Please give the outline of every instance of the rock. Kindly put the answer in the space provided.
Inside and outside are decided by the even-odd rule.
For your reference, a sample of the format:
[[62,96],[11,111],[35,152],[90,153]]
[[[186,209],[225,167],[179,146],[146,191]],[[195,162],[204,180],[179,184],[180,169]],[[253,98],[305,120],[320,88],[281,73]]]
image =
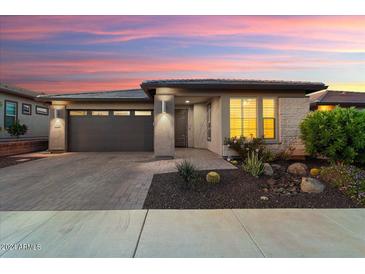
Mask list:
[[266,196],[261,196],[260,199],[264,201],[266,201],[270,199]]
[[268,176],[272,176],[274,173],[273,169],[269,163],[264,163],[264,175]]
[[277,181],[271,178],[267,180],[267,184],[271,186],[274,186],[277,182]]
[[299,176],[304,176],[308,173],[307,172],[308,169],[306,165],[302,163],[294,163],[290,165],[287,170],[288,173]]
[[280,170],[281,169],[281,165],[277,164],[272,164],[271,167],[275,170]]
[[268,192],[268,188],[263,188],[262,190],[267,193]]
[[314,177],[318,176],[320,173],[320,169],[316,168],[312,168],[310,171],[310,175]]
[[301,190],[302,192],[313,193],[320,193],[324,191],[325,185],[321,183],[321,182],[314,178],[308,177],[303,177],[302,179],[301,186]]
[[296,187],[291,187],[289,190],[289,191],[294,192],[296,192]]

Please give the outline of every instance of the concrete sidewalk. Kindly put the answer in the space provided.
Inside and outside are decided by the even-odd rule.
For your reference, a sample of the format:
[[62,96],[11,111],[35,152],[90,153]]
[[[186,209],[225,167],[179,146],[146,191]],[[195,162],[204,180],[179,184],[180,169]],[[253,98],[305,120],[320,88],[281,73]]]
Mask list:
[[96,211],[32,211],[0,212],[0,257],[365,257],[365,209],[228,209],[226,210],[118,210]]

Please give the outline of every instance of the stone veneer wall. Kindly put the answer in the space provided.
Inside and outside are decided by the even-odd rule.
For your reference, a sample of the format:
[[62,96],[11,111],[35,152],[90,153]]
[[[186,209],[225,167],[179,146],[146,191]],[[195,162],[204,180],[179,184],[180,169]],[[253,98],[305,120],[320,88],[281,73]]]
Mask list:
[[296,148],[295,154],[299,154],[304,153],[304,147],[300,138],[300,130],[299,126],[301,121],[305,118],[309,111],[309,98],[279,98],[279,133],[280,139],[278,144],[268,145],[273,150],[279,150],[288,148],[288,146],[292,146]]
[[46,140],[16,140],[12,141],[0,142],[0,157],[33,152],[38,151],[42,151],[47,150],[48,146],[48,141]]

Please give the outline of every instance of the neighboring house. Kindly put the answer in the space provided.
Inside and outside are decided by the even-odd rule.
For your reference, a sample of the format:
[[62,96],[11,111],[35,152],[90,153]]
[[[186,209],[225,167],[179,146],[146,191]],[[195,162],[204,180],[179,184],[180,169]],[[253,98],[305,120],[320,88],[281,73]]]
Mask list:
[[49,149],[53,151],[154,151],[155,157],[174,157],[176,147],[191,147],[208,149],[220,155],[226,155],[224,144],[224,138],[243,135],[248,138],[255,137],[264,137],[268,145],[274,150],[283,149],[299,143],[299,123],[309,111],[309,99],[306,94],[327,88],[323,83],[307,82],[202,79],[200,80],[162,80],[141,82],[141,90],[126,90],[103,92],[38,96],[41,100],[52,103],[51,110]]
[[6,128],[11,126],[18,120],[21,124],[25,124],[28,128],[27,132],[24,136],[20,136],[19,139],[48,139],[49,131],[49,104],[44,102],[37,101],[37,96],[43,94],[32,91],[16,87],[13,87],[3,83],[0,83],[0,141],[15,139],[11,137],[6,130]]
[[365,92],[338,91],[326,90],[316,92],[308,95],[310,99],[310,110],[333,110],[336,106],[345,107],[354,107],[358,108],[365,109]]

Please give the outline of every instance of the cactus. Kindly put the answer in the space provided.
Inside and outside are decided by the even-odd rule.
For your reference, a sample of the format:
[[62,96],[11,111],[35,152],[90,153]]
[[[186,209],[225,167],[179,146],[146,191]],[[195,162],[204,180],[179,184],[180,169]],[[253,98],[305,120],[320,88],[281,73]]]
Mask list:
[[230,163],[236,166],[237,164],[238,166],[238,161],[236,160],[232,160]]
[[310,171],[310,175],[314,177],[318,176],[320,173],[320,169],[316,168],[312,168]]
[[216,172],[210,171],[212,172],[209,172],[206,176],[206,181],[209,183],[215,184],[220,182],[220,175]]

